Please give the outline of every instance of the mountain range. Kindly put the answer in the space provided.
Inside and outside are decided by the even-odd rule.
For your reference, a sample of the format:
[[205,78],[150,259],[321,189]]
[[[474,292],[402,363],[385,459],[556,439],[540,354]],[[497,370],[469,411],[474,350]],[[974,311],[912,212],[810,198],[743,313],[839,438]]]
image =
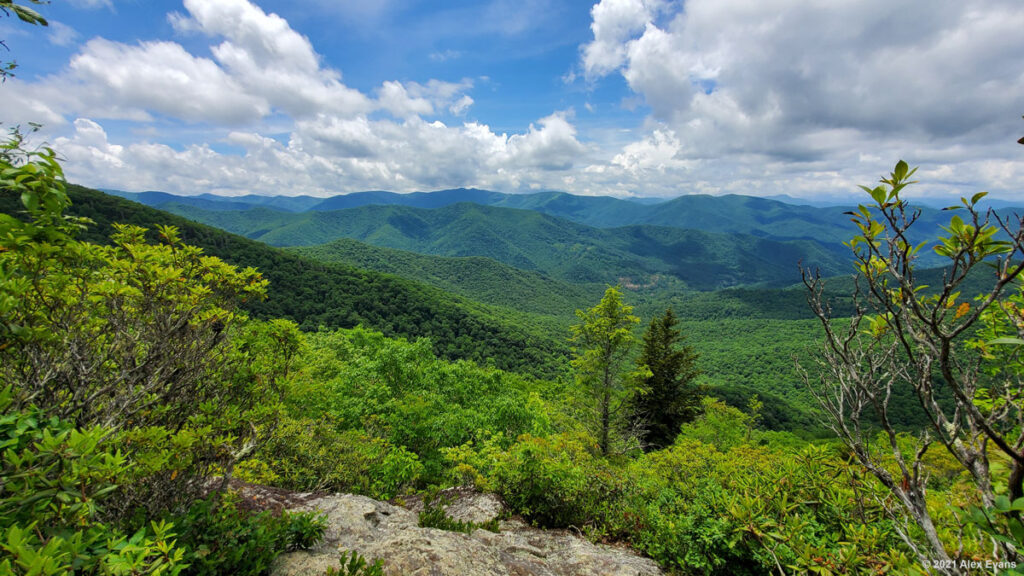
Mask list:
[[[818,208],[745,197],[688,197],[655,204],[550,193],[516,196],[473,190],[452,191],[437,196],[366,193],[348,199],[182,197],[161,193],[142,193],[135,198],[162,207],[158,210],[78,186],[70,186],[74,212],[98,223],[84,233],[92,241],[104,242],[114,221],[141,225],[174,224],[187,242],[237,265],[257,267],[270,281],[269,299],[246,305],[258,317],[291,319],[307,330],[362,325],[395,337],[429,338],[437,354],[454,359],[465,358],[528,374],[551,376],[563,369],[569,352],[568,327],[576,321],[573,312],[594,305],[608,284],[618,283],[644,323],[672,306],[700,358],[708,391],[740,407],[755,392],[764,404],[766,424],[789,429],[812,425],[812,402],[794,370],[793,357],[805,358],[820,336],[820,325],[809,315],[797,263],[819,267],[823,274],[840,276],[829,281],[837,315],[850,313],[849,250],[838,241],[854,233],[846,215],[834,208]],[[922,234],[935,230],[944,213],[922,211]],[[0,211],[18,212],[12,198]],[[921,273],[941,283],[941,271]]]

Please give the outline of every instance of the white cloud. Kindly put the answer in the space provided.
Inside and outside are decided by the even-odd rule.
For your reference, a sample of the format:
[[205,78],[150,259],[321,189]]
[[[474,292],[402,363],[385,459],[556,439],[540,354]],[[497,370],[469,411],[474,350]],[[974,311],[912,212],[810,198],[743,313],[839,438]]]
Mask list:
[[[494,133],[487,125],[475,122],[449,124],[428,118],[440,115],[464,116],[472,105],[473,80],[384,81],[371,97],[342,84],[340,72],[325,67],[309,40],[276,15],[267,13],[245,0],[185,0],[186,13],[168,17],[178,33],[213,38],[209,57],[195,55],[174,41],[153,41],[130,45],[95,37],[83,46],[62,73],[17,88],[11,113],[43,115],[57,125],[69,121],[71,130],[54,141],[68,160],[66,171],[70,178],[91,185],[129,189],[158,189],[182,193],[301,193],[321,195],[364,189],[418,190],[454,186],[488,186],[505,189],[549,186],[586,153],[566,112],[549,115],[519,134]],[[172,147],[160,142],[161,134],[208,133],[193,144]],[[128,137],[122,129],[110,137],[104,127],[111,118],[135,123]],[[242,153],[219,153],[209,141],[229,144]],[[266,136],[271,124],[289,133],[284,140]],[[387,112],[391,119],[377,115],[377,111]]]
[[249,94],[263,98],[273,107],[296,117],[328,111],[336,114],[353,115],[368,111],[372,104],[365,95],[342,84],[340,72],[321,67],[320,58],[307,38],[292,29],[284,19],[275,14],[268,14],[246,0],[184,0],[189,16],[173,15],[170,20],[176,29],[183,32],[198,32],[211,37],[224,37],[224,41],[211,49],[215,59]]
[[584,149],[575,137],[575,129],[561,112],[542,119],[525,134],[497,134],[485,125],[472,122],[452,127],[439,121],[428,122],[415,115],[400,121],[324,116],[300,121],[286,143],[250,131],[230,131],[222,141],[245,150],[241,155],[219,153],[203,143],[179,150],[151,141],[115,145],[98,122],[84,118],[75,119],[73,134],[55,140],[55,145],[67,159],[66,171],[70,179],[96,186],[135,190],[156,189],[189,194],[207,191],[228,194],[258,193],[327,195],[369,189],[409,191],[459,186],[479,186],[508,190],[533,187],[554,187]]
[[[989,0],[967,3],[956,0],[938,0],[925,7],[906,0],[841,0],[809,3],[802,0],[690,0],[667,3],[644,0],[603,0],[592,9],[594,39],[582,48],[580,65],[590,81],[617,72],[650,109],[646,137],[624,148],[613,160],[615,167],[631,173],[663,173],[685,187],[711,185],[720,191],[791,192],[785,186],[852,187],[902,157],[979,186],[1010,180],[1000,175],[1021,173],[1020,151],[1011,143],[1019,136],[1020,96],[1024,91],[1024,35],[1024,14],[1016,0]],[[976,168],[984,158],[1000,165],[986,178]],[[884,159],[883,164],[858,162],[863,153]]]
[[48,40],[53,44],[64,47],[70,46],[79,36],[77,32],[71,27],[63,23],[50,20],[47,28],[49,29]]
[[591,9],[592,21],[591,28],[595,40],[585,46],[583,52],[583,64],[588,75],[599,76],[610,73],[624,64],[627,57],[627,43],[635,33],[642,31],[654,17],[655,3],[642,0],[602,0]]
[[113,8],[112,0],[70,0],[71,4],[78,8],[88,9],[109,8]]
[[456,116],[464,116],[475,101],[468,95],[462,95],[460,98],[449,106],[449,111]]
[[510,160],[516,165],[547,170],[566,170],[572,167],[574,162],[583,152],[585,148],[576,140],[576,129],[569,121],[565,113],[555,113],[539,121],[540,127],[538,128],[531,124],[526,134],[512,136],[508,140],[510,151]]
[[460,58],[463,55],[460,51],[448,49],[443,51],[434,52],[429,55],[429,57],[432,61],[439,62],[444,62]]
[[397,117],[404,117],[426,115],[431,115],[435,112],[433,105],[427,100],[421,97],[412,97],[401,83],[387,80],[378,90],[378,102],[381,107]]
[[69,64],[69,77],[55,80],[47,85],[52,89],[63,89],[60,84],[73,84],[75,92],[64,106],[102,117],[144,116],[152,112],[192,122],[204,121],[217,123],[236,124],[255,120],[271,112],[266,100],[243,90],[239,82],[211,60],[193,56],[180,45],[172,42],[149,42],[131,46],[98,38],[89,41]]

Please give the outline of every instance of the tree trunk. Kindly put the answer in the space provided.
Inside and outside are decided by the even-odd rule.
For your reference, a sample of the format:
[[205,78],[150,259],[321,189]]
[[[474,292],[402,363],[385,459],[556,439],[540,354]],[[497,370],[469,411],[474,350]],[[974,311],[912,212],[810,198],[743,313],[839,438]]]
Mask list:
[[602,400],[601,430],[600,447],[602,455],[607,455],[609,451],[610,421],[610,391],[606,387]]

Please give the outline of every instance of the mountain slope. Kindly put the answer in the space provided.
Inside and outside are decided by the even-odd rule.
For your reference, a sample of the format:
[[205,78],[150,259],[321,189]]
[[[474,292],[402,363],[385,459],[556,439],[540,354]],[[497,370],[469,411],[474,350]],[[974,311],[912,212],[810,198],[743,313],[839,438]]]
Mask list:
[[485,257],[443,257],[375,246],[350,239],[340,239],[323,245],[287,248],[288,251],[322,262],[347,264],[359,268],[392,274],[426,283],[450,293],[457,294],[482,303],[508,307],[525,312],[571,318],[574,310],[590,306],[601,297],[603,285],[581,286],[558,281],[538,273],[518,269]]
[[[246,304],[251,313],[262,318],[289,318],[308,330],[320,327],[351,327],[361,324],[394,336],[431,338],[438,354],[448,358],[467,358],[482,362],[492,362],[505,369],[550,375],[561,369],[568,346],[561,335],[531,316],[480,304],[447,294],[433,287],[388,275],[336,264],[318,262],[91,189],[70,185],[68,190],[73,202],[70,213],[91,218],[97,223],[82,235],[89,241],[106,242],[115,222],[151,227],[158,223],[178,226],[184,241],[236,265],[256,267],[271,282],[267,301]],[[0,211],[14,214],[21,213],[16,198],[0,195]]]
[[798,260],[830,272],[844,269],[846,249],[803,240],[784,242],[737,234],[713,234],[701,231],[652,226],[636,226],[608,229],[591,227],[530,211],[463,203],[432,209],[371,205],[354,209],[290,214],[258,209],[243,211],[206,211],[191,207],[169,204],[167,210],[276,246],[318,245],[340,238],[351,238],[379,246],[441,256],[483,256],[520,269],[536,271],[569,283],[628,283],[645,285],[675,279],[699,291],[757,283],[786,284],[798,281]]

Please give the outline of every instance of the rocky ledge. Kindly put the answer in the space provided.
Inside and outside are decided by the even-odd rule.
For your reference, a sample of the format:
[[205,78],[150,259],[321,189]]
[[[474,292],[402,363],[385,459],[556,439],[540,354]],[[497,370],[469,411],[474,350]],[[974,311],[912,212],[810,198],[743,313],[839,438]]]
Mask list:
[[[321,511],[326,514],[328,525],[323,542],[310,550],[285,554],[277,559],[271,571],[272,576],[321,576],[330,566],[339,567],[340,551],[355,551],[369,560],[381,559],[387,576],[643,576],[664,574],[654,562],[626,548],[597,545],[570,531],[536,529],[516,518],[501,520],[499,533],[478,529],[469,534],[419,527],[417,510],[423,508],[420,502],[412,500],[403,507],[361,496],[344,494],[290,494],[248,486],[242,490],[250,502],[258,502],[263,507]],[[465,522],[483,523],[503,515],[504,508],[497,497],[465,490],[451,490],[442,495],[448,503],[445,507],[448,517]]]

